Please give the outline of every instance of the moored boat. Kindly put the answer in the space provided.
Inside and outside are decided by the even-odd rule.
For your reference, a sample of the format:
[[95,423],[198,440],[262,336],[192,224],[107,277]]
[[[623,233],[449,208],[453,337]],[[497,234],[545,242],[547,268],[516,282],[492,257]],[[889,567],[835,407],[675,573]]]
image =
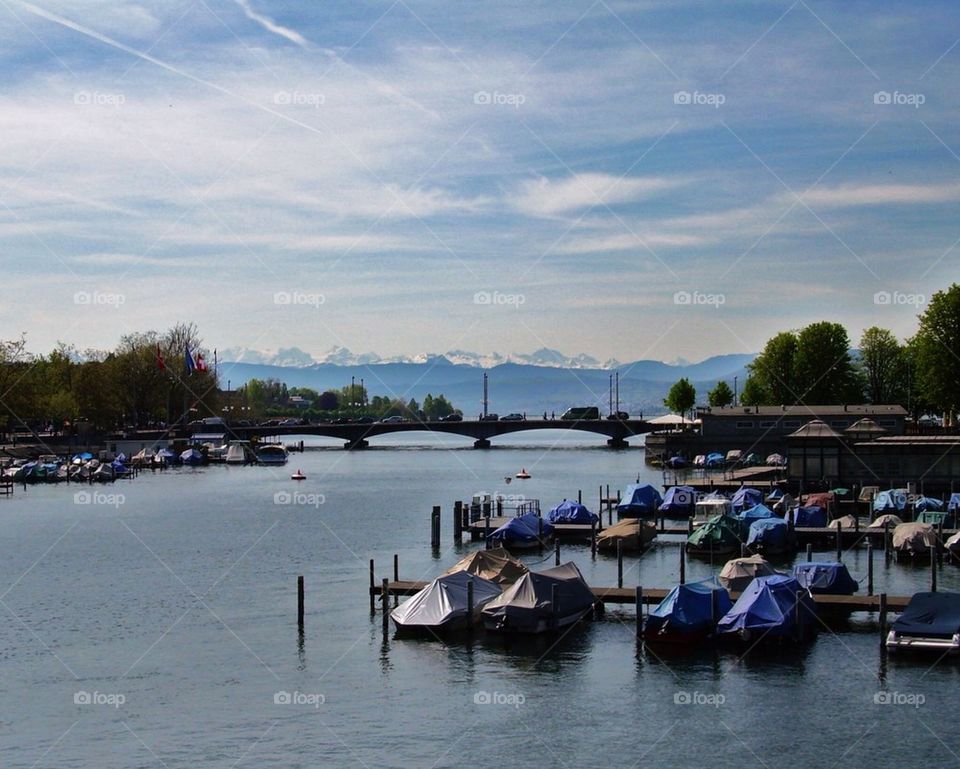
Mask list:
[[482,611],[483,624],[487,630],[515,634],[537,634],[557,631],[575,623],[591,612],[597,600],[574,563],[570,562],[541,572],[529,572],[521,577],[516,583],[486,605]]
[[886,638],[886,646],[888,650],[898,652],[931,652],[939,654],[960,652],[960,593],[946,592],[922,592],[913,595],[909,603],[899,618],[895,620]]
[[719,622],[717,626],[718,635],[745,643],[774,642],[796,642],[805,640],[813,636],[817,629],[817,607],[809,593],[792,576],[778,575],[756,577],[741,594],[734,605]]
[[657,537],[657,530],[654,523],[642,519],[624,518],[597,534],[596,544],[598,551],[611,551],[616,552],[618,542],[622,543],[620,547],[623,552],[636,552],[644,549]]
[[714,578],[675,586],[649,615],[644,625],[643,636],[648,643],[694,643],[714,635],[718,620],[730,610],[732,602],[726,588]]
[[399,634],[418,634],[441,635],[459,630],[480,621],[480,613],[484,606],[501,594],[501,587],[494,582],[464,571],[438,577],[394,610],[391,615]]
[[511,519],[491,533],[488,537],[488,542],[500,545],[508,549],[520,550],[537,548],[541,546],[552,537],[554,527],[535,513],[528,513]]
[[281,465],[286,464],[289,455],[284,445],[280,444],[267,444],[259,446],[256,450],[256,457],[258,464],[267,465]]

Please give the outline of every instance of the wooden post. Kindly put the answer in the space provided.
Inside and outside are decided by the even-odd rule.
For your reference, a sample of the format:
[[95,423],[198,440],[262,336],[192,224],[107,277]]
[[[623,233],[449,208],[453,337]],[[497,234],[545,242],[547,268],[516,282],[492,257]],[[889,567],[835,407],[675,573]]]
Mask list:
[[580,489],[578,489],[578,504],[582,504],[582,490]]
[[679,548],[680,554],[680,577],[679,581],[681,585],[685,584],[685,549],[682,547]]
[[467,627],[470,628],[473,626],[474,600],[474,583],[471,577],[467,582]]
[[618,539],[617,544],[617,552],[618,588],[623,588],[623,544],[622,539]]
[[602,516],[604,502],[603,489],[602,483],[599,487],[598,498],[598,513]]
[[502,517],[503,513],[503,502],[502,498],[498,496],[496,500],[496,505],[497,515]]
[[440,518],[441,510],[440,506],[434,506],[432,511],[431,520],[431,545],[435,550],[440,548]]
[[304,627],[304,613],[305,595],[304,578],[301,574],[297,579],[298,601],[298,628],[302,631]]
[[462,501],[457,500],[454,504],[453,536],[455,544],[459,545],[462,544],[462,512]]
[[559,537],[556,537],[554,542],[555,558],[555,565],[558,566],[560,565],[560,542]]
[[931,581],[931,592],[937,592],[937,568],[936,547],[931,545],[930,549],[931,571],[930,577]]
[[374,559],[370,559],[369,564],[369,577],[370,599],[370,611],[372,615],[375,611],[375,596],[374,592],[375,584],[375,568]]
[[806,559],[807,563],[812,562],[813,557],[812,550],[812,543],[807,543],[806,548]]
[[836,558],[837,562],[842,562],[842,524],[838,523],[836,530]]
[[542,554],[544,544],[543,537],[543,524],[542,517],[538,517],[538,542],[539,550]]
[[591,555],[595,558],[597,550],[597,522],[591,522]]
[[642,636],[643,624],[643,613],[642,609],[643,605],[643,591],[642,587],[638,585],[635,590],[636,616],[636,634],[638,638]]
[[867,545],[868,575],[868,595],[872,597],[874,590],[874,572],[873,549],[872,541],[868,540]]
[[889,525],[889,521],[888,519],[884,521],[883,531],[884,545],[884,554],[885,560],[888,560],[890,555],[890,548]]
[[854,523],[854,531],[857,536],[859,533],[859,514],[858,514],[854,516],[855,525]]
[[389,580],[383,577],[381,587],[381,600],[382,622],[382,626],[384,634],[387,633],[389,625]]
[[693,519],[689,517],[688,521],[688,525],[687,530],[688,537],[693,534],[694,528],[693,523]]
[[485,549],[491,549],[491,543],[489,538],[491,533],[491,528],[490,521],[489,510],[485,510],[486,514],[484,518],[484,531]]
[[885,643],[887,618],[887,597],[886,593],[881,593],[879,596],[879,623],[881,640],[881,644]]
[[745,543],[741,542],[740,549],[740,557],[747,557],[747,547]]
[[[393,578],[395,583],[399,581],[399,567],[398,554],[393,554]],[[395,593],[394,596],[394,606],[398,606],[399,602],[399,594]],[[439,530],[439,519],[437,525]]]

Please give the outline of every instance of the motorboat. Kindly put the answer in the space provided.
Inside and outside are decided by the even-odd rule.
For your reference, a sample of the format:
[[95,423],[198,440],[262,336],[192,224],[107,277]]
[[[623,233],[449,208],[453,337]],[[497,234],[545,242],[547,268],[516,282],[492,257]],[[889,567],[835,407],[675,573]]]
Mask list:
[[720,584],[731,592],[740,593],[758,576],[769,576],[779,574],[768,561],[760,555],[752,555],[754,556],[731,559],[723,567],[718,578]]
[[477,550],[463,558],[444,573],[453,574],[459,572],[466,572],[496,583],[502,587],[511,585],[528,572],[527,567],[502,547],[497,548]]
[[859,588],[859,584],[850,574],[845,564],[841,562],[806,562],[795,565],[793,569],[793,575],[796,580],[813,595],[853,595]]
[[717,635],[752,644],[764,641],[794,642],[809,639],[817,630],[817,606],[809,593],[793,576],[777,575],[756,577],[746,588],[729,611],[722,617],[717,626]]
[[546,516],[546,521],[552,524],[583,524],[588,525],[595,524],[600,520],[597,514],[590,511],[583,505],[577,502],[570,500],[565,500],[549,511]]
[[240,441],[231,441],[228,445],[227,451],[225,457],[225,463],[235,465],[248,464],[255,460],[252,450],[247,443]]
[[530,549],[539,547],[552,537],[554,527],[535,513],[531,512],[511,519],[491,533],[486,540],[490,543],[500,545],[508,549]]
[[520,472],[516,473],[515,477],[518,479],[527,479],[531,478],[531,474],[524,469],[526,468],[522,468]]
[[689,554],[706,556],[723,555],[739,552],[741,547],[740,528],[740,521],[734,517],[722,514],[713,517],[697,528],[689,535],[686,544],[686,549]]
[[714,578],[675,586],[649,615],[644,624],[643,633],[644,640],[649,643],[691,643],[701,641],[713,635],[718,621],[732,608],[732,601],[726,588]]
[[619,517],[635,518],[656,517],[658,511],[663,502],[661,495],[651,484],[638,484],[628,486],[616,509]]
[[291,480],[301,481],[306,479],[306,475],[302,473],[302,472],[299,468],[296,472],[291,475]]
[[940,654],[960,652],[960,593],[948,592],[922,592],[913,595],[906,608],[894,622],[886,638],[886,646],[888,650],[896,652],[929,652]]
[[591,612],[597,602],[597,598],[584,580],[579,570],[574,563],[570,562],[541,572],[528,572],[498,597],[490,601],[482,610],[482,618],[485,629],[492,631],[515,634],[538,634],[558,631],[575,623]]
[[691,486],[673,486],[666,490],[663,500],[658,509],[667,517],[676,518],[688,518],[693,515],[695,507],[696,492]]
[[495,582],[464,571],[444,575],[434,580],[394,610],[390,614],[399,634],[432,634],[441,635],[465,628],[479,622],[481,609],[491,601],[501,595],[501,587]]
[[259,446],[256,450],[256,458],[258,464],[267,465],[284,465],[288,460],[288,452],[284,445],[280,444],[267,444]]
[[654,523],[636,518],[623,518],[613,525],[604,529],[597,534],[596,545],[598,550],[616,552],[618,542],[622,543],[620,547],[623,552],[636,552],[644,549],[657,537],[657,530]]

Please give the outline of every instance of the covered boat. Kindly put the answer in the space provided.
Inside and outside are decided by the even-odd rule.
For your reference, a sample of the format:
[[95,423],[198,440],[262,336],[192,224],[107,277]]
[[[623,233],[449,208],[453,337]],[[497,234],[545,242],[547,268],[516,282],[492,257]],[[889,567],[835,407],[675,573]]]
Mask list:
[[746,509],[759,505],[764,501],[762,493],[756,489],[748,487],[740,487],[734,494],[731,500],[732,507],[735,512],[739,513]]
[[694,457],[693,465],[696,467],[703,467],[706,460],[706,456],[701,454]]
[[793,575],[802,587],[808,589],[811,594],[838,595],[852,595],[859,589],[859,585],[850,574],[845,564],[838,562],[805,562],[794,566]]
[[797,507],[787,511],[783,516],[786,521],[791,521],[795,527],[805,527],[809,528],[826,527],[828,522],[826,510],[818,506],[808,506],[806,507]]
[[448,575],[461,572],[465,572],[495,583],[502,587],[513,584],[528,571],[527,567],[521,562],[515,558],[504,548],[494,548],[475,551],[462,559],[444,573]]
[[783,466],[787,464],[786,459],[784,456],[778,453],[774,453],[766,456],[765,464],[769,466]]
[[760,555],[755,555],[748,557],[731,559],[723,567],[719,575],[719,583],[730,591],[738,593],[743,591],[755,577],[775,575],[779,573],[774,569],[770,563]]
[[723,454],[718,452],[714,452],[707,454],[704,463],[704,467],[709,468],[713,468],[722,467],[725,463],[725,458]]
[[746,544],[752,551],[768,555],[774,555],[786,553],[793,549],[793,544],[788,524],[784,519],[774,517],[755,520],[751,523],[747,535]]
[[267,444],[261,446],[256,449],[256,459],[259,464],[268,465],[284,465],[288,460],[288,452],[282,444]]
[[675,586],[649,615],[644,625],[644,639],[649,642],[688,642],[700,640],[713,634],[718,620],[732,607],[732,601],[725,587],[714,578]]
[[954,513],[960,510],[960,493],[951,493],[951,495],[947,505],[948,512]]
[[741,511],[736,517],[740,522],[740,532],[741,538],[746,539],[751,525],[756,520],[775,518],[775,513],[765,505],[761,503]]
[[711,492],[695,502],[695,517],[696,519],[705,521],[718,515],[733,515],[733,511],[731,503],[729,499],[721,493],[717,492]]
[[528,572],[498,597],[489,602],[482,610],[483,625],[486,629],[505,633],[536,634],[557,630],[575,623],[591,611],[597,600],[574,563],[570,562],[541,572]]
[[[441,634],[461,629],[479,619],[481,609],[501,594],[500,585],[464,571],[438,577],[394,610],[391,615],[398,632],[414,634],[431,633]],[[472,583],[472,607],[470,603],[468,583]]]
[[[799,502],[789,493],[783,493],[782,496],[774,501],[771,506],[774,511],[778,514],[783,515],[788,511],[799,506]],[[770,502],[769,496],[766,502]]]
[[597,535],[596,544],[598,550],[609,551],[616,551],[618,542],[622,542],[622,551],[638,551],[647,547],[657,536],[656,526],[651,522],[641,519],[623,518],[613,525],[605,529]]
[[203,463],[204,457],[202,453],[195,448],[189,448],[180,453],[180,461],[186,465],[199,465]]
[[938,544],[935,530],[931,525],[924,523],[904,523],[899,525],[893,530],[892,539],[893,548],[898,555],[903,554],[915,556],[920,555],[929,555],[931,548],[935,548]]
[[512,549],[529,549],[538,547],[552,536],[554,529],[553,525],[531,512],[511,519],[488,536],[488,542]]
[[828,516],[833,514],[836,506],[836,497],[834,493],[830,492],[818,492],[806,494],[802,496],[800,501],[801,505],[806,506],[816,505],[823,508],[827,511]]
[[759,576],[747,586],[734,605],[717,624],[718,635],[732,637],[751,643],[762,640],[779,641],[798,641],[806,639],[816,632],[817,607],[810,594],[790,575]]
[[835,529],[840,528],[844,530],[855,530],[858,526],[858,521],[853,515],[846,515],[831,521],[827,524],[827,528]]
[[628,486],[624,495],[616,507],[620,518],[654,517],[663,501],[658,491],[651,484],[633,484]]
[[659,511],[670,517],[689,517],[693,514],[696,498],[696,492],[691,486],[674,486],[667,489],[662,503],[659,507]]
[[933,498],[924,496],[920,496],[914,500],[914,510],[918,513],[932,511],[944,511],[944,505],[943,500]]
[[898,619],[894,621],[886,640],[886,647],[892,651],[927,651],[939,653],[957,653],[960,649],[960,594],[949,592],[921,592],[913,595],[908,605]]
[[907,502],[907,494],[905,489],[893,489],[880,492],[875,496],[873,503],[873,512],[899,512],[905,510]]
[[545,519],[553,524],[584,524],[588,525],[596,523],[599,520],[598,515],[590,511],[583,505],[575,501],[569,500],[565,500],[549,511]]
[[954,557],[960,556],[960,532],[958,532],[949,537],[944,544],[944,549]]
[[231,441],[228,446],[225,457],[225,464],[247,464],[255,460],[255,456],[247,443],[239,441]]
[[665,464],[668,468],[675,469],[681,469],[687,466],[687,461],[684,457],[679,455],[676,455],[666,460]]
[[868,528],[882,529],[885,525],[892,529],[904,522],[899,517],[893,514],[884,514],[877,517],[874,521],[869,524]]
[[686,547],[687,553],[707,555],[722,555],[740,551],[741,546],[740,531],[740,521],[735,517],[724,515],[719,515],[711,518],[688,536]]

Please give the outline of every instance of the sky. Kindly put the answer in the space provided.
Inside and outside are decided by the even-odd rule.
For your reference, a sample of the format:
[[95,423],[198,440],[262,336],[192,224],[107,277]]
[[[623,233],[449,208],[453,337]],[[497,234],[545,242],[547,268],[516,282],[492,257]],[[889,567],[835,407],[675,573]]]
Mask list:
[[544,347],[620,360],[699,360],[716,354],[756,352],[773,333],[823,319],[845,323],[855,344],[864,328],[879,324],[907,337],[930,295],[954,281],[960,240],[960,91],[960,16],[949,2],[644,2],[282,2],[278,0],[4,0],[0,5],[0,58],[5,80],[0,99],[0,323],[7,339],[25,332],[32,351],[48,351],[60,339],[81,348],[112,348],[122,334],[195,321],[207,347],[300,348],[315,355],[336,346],[388,356],[451,350],[522,352]]

